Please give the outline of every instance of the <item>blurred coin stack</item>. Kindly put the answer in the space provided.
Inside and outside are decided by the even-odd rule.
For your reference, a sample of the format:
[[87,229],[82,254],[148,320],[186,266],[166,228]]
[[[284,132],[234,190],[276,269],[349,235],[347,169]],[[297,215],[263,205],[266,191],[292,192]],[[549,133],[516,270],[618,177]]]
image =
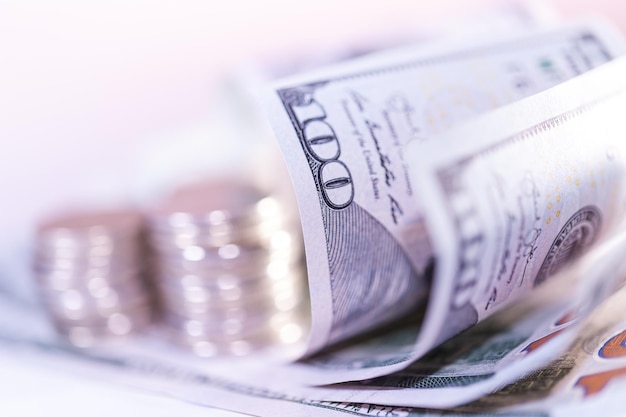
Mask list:
[[141,214],[134,212],[120,211],[69,216],[52,219],[39,227],[36,238],[35,263],[35,275],[40,297],[48,311],[56,330],[76,346],[85,347],[114,340],[120,340],[151,322],[154,299],[151,295],[151,289],[146,285],[143,266],[146,252],[144,223]]
[[187,186],[174,194],[150,215],[150,243],[155,252],[157,286],[163,305],[165,325],[177,342],[200,356],[228,355],[241,356],[270,345],[296,342],[303,333],[303,311],[308,300],[302,241],[299,226],[295,223],[293,213],[271,196],[265,195],[250,185],[234,180],[222,180]]

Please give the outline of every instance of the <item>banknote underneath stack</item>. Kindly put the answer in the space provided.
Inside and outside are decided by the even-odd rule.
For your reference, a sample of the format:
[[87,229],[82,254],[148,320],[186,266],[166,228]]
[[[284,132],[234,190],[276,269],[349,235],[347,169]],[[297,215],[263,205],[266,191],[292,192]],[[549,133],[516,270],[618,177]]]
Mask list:
[[74,345],[84,347],[122,338],[148,325],[153,317],[154,298],[145,276],[145,257],[143,217],[137,212],[125,211],[98,213],[82,213],[55,218],[43,223],[37,231],[35,258],[35,274],[41,299],[48,311],[56,329]]
[[300,231],[292,213],[271,195],[264,194],[250,184],[231,179],[218,179],[182,187],[149,215],[150,244],[155,252],[153,277],[161,297],[165,326],[176,342],[188,347],[199,356],[211,356],[223,354],[244,355],[262,347],[285,343],[296,343],[306,332],[307,285]]

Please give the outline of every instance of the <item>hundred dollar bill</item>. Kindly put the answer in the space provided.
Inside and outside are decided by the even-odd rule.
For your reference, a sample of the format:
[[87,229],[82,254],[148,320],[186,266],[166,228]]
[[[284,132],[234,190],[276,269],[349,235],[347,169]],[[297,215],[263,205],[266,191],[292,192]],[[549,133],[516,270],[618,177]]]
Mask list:
[[420,355],[455,334],[473,325],[523,295],[531,292],[566,265],[612,233],[623,220],[626,207],[625,123],[620,114],[626,106],[626,59],[620,58],[549,90],[478,118],[437,138],[436,143],[414,144],[407,148],[407,157],[412,163],[416,196],[423,209],[437,261],[430,302],[414,353]]
[[[408,141],[422,141],[472,116],[544,90],[611,60],[624,52],[624,43],[619,35],[603,25],[574,25],[550,30],[506,37],[497,40],[441,44],[376,55],[348,64],[278,83],[263,99],[292,180],[302,220],[311,296],[312,324],[307,353],[317,352],[322,348],[396,319],[423,306],[428,296],[433,257],[423,226],[418,217],[420,203],[416,198],[404,147]],[[367,363],[363,369],[346,369],[336,362],[318,373],[314,370],[305,378],[312,383],[328,383],[373,377],[406,366],[406,355],[397,355],[391,361]]]

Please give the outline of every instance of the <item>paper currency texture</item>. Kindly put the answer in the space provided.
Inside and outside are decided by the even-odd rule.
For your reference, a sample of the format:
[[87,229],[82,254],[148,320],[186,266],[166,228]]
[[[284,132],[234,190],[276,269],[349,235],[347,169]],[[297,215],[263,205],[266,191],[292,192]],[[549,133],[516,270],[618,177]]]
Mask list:
[[511,37],[497,42],[449,46],[439,45],[364,58],[351,64],[279,83],[265,98],[269,116],[292,178],[302,219],[311,291],[313,321],[309,348],[310,352],[397,318],[420,306],[428,293],[432,262],[431,251],[419,215],[421,202],[416,197],[410,170],[411,162],[405,157],[404,148],[409,141],[421,142],[472,116],[539,92],[613,59],[623,51],[623,41],[601,26],[579,25],[556,30]]

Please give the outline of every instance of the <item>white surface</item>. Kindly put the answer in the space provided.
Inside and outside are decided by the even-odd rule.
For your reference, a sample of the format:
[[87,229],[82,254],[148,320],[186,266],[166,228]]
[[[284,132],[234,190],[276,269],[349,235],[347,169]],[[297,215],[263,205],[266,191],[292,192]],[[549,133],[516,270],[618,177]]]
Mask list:
[[110,417],[114,416],[187,417],[236,417],[244,415],[212,408],[199,406],[177,400],[149,394],[97,381],[93,381],[58,372],[33,367],[27,364],[11,362],[11,358],[0,357],[0,415],[15,417],[23,416],[36,417],[64,416],[69,417]]

